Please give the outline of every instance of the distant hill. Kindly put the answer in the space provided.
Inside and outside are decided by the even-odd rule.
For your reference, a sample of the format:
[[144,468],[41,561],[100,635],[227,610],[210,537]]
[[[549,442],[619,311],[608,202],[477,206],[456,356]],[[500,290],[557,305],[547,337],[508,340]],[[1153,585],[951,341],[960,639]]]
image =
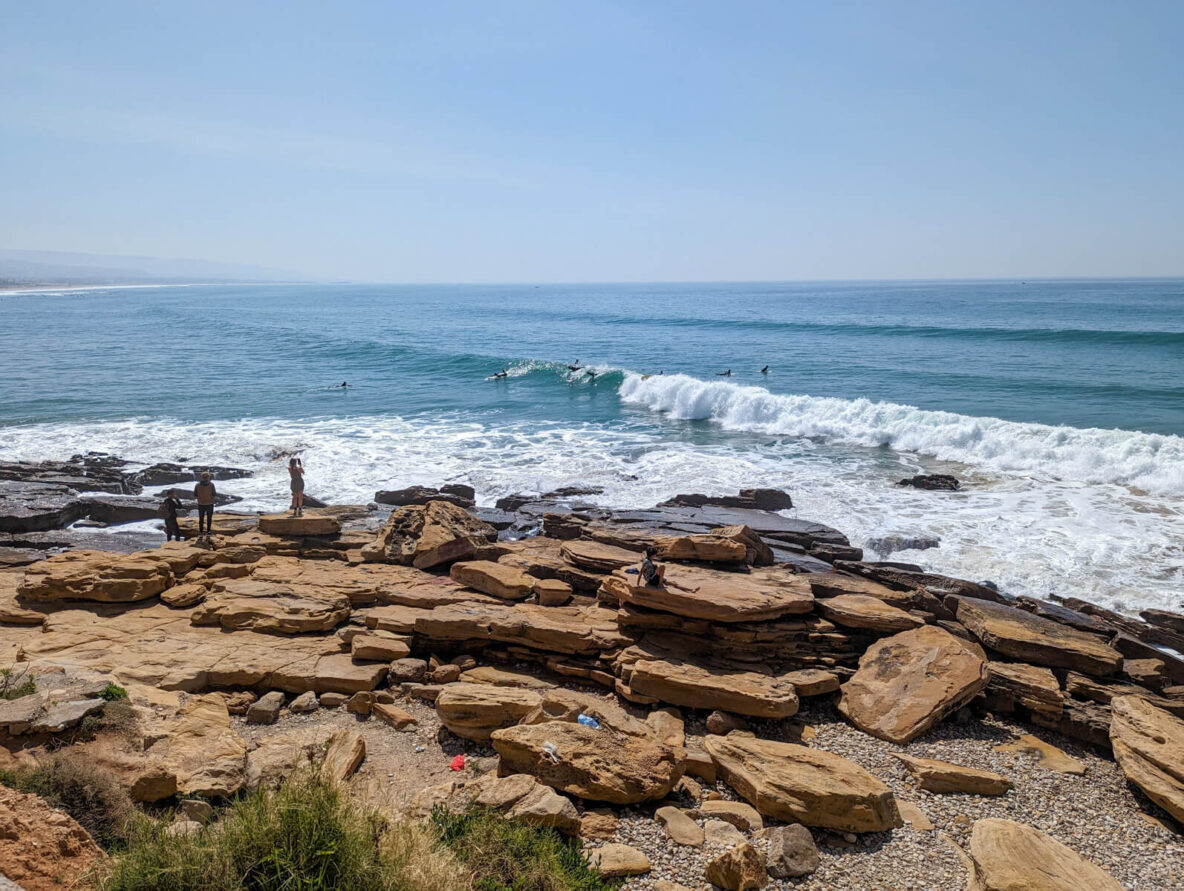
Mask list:
[[309,277],[287,270],[192,259],[169,259],[140,256],[105,255],[84,253],[0,249],[0,285],[84,285],[248,281],[306,281]]

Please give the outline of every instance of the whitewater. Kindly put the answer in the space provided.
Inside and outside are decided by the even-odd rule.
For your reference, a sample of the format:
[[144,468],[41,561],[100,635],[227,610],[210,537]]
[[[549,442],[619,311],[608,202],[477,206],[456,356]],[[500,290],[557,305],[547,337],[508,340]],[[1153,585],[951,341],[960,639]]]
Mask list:
[[[649,507],[679,493],[726,494],[757,485],[790,491],[796,516],[833,525],[874,558],[911,562],[941,573],[993,582],[1013,594],[1078,596],[1121,609],[1184,607],[1184,281],[502,286],[201,286],[6,295],[0,321],[0,460],[64,459],[90,450],[117,454],[140,466],[160,461],[224,464],[253,470],[255,476],[223,485],[248,510],[275,510],[288,504],[287,456],[303,456],[309,494],[335,502],[367,503],[377,490],[454,482],[473,485],[482,506],[510,493],[539,493],[565,486],[598,487],[588,501],[613,508]],[[964,482],[960,492],[926,492],[895,485],[903,476],[950,472]]]

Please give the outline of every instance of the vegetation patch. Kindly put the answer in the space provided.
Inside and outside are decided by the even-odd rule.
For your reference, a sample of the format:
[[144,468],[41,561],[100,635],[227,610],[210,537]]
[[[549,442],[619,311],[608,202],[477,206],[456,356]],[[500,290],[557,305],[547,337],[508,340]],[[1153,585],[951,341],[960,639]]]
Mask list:
[[425,826],[387,825],[374,812],[362,809],[333,781],[311,771],[294,777],[275,791],[254,791],[239,797],[223,813],[220,819],[193,835],[170,836],[168,822],[137,818],[129,845],[112,862],[98,886],[105,891],[185,891],[200,889],[250,889],[254,891],[447,891],[471,889],[466,872]]
[[8,668],[0,669],[0,699],[13,700],[36,692],[36,684],[31,674],[27,675],[23,681],[18,683],[13,677],[13,668]]
[[602,878],[590,866],[578,842],[565,839],[555,830],[506,820],[495,812],[477,808],[463,814],[455,814],[438,807],[430,818],[443,841],[473,874],[473,887],[478,891],[609,891],[619,888],[621,881]]
[[101,693],[100,697],[109,702],[120,700],[126,700],[128,696],[126,689],[110,681]]
[[30,771],[0,770],[0,783],[22,792],[36,794],[53,806],[62,809],[72,817],[106,850],[116,848],[128,840],[131,820],[136,811],[126,790],[114,777],[78,756],[61,754]]

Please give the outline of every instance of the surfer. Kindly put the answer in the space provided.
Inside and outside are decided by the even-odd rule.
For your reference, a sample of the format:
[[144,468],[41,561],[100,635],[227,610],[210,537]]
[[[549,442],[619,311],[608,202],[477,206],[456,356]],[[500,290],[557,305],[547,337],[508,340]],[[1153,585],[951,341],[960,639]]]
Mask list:
[[594,379],[597,377],[598,373],[595,370],[589,369],[585,371],[589,378]]
[[506,368],[505,368],[491,376],[495,379],[500,379],[508,377],[508,372]]
[[567,366],[570,371],[575,371],[580,370],[580,361],[577,357],[574,364]]
[[652,558],[656,553],[656,548],[650,547],[645,549],[645,554],[638,571],[642,587],[650,587],[663,588],[667,586],[690,593],[696,593],[700,588],[690,588],[673,581],[665,580],[666,565],[655,563]]
[[768,374],[769,372],[769,366],[765,365],[760,371],[759,373],[764,374]]
[[717,373],[716,376],[730,377],[732,374],[731,368],[726,371],[721,373]]

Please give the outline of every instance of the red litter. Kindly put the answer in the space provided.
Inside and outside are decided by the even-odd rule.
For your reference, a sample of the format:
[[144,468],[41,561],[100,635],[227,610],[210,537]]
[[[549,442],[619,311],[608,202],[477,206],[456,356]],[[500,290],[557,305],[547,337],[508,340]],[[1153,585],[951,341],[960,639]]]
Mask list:
[[459,754],[450,762],[450,769],[454,771],[459,771],[464,769],[465,765],[465,757],[463,754]]

